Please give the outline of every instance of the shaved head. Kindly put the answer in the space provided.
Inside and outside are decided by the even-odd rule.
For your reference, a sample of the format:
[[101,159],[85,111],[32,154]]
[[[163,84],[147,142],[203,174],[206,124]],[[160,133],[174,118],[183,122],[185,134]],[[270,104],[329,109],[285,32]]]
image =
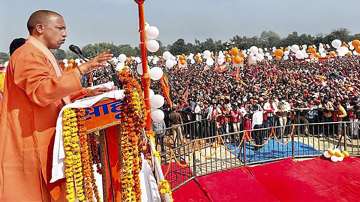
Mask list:
[[31,14],[27,23],[27,27],[30,35],[36,38],[42,42],[46,46],[50,49],[56,49],[60,47],[65,41],[67,36],[65,22],[63,17],[58,13],[53,11],[45,10],[39,10]]
[[48,23],[49,19],[52,17],[63,17],[58,13],[53,11],[47,10],[38,10],[31,14],[27,23],[27,28],[30,34],[31,35],[33,31],[36,27],[36,25],[41,24],[43,25]]

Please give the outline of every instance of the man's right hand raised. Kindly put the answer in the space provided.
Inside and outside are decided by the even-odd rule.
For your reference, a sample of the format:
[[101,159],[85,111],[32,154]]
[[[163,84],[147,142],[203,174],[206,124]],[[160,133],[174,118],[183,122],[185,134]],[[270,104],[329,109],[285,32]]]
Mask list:
[[94,58],[86,62],[79,66],[79,70],[82,75],[87,73],[95,69],[100,67],[105,66],[107,61],[112,59],[113,55],[108,51],[104,51],[106,52],[101,53]]

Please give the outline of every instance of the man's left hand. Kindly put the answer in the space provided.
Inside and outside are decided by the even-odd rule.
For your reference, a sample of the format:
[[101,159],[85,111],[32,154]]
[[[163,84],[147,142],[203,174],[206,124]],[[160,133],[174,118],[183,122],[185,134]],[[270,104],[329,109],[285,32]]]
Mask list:
[[111,89],[104,87],[99,87],[101,88],[90,89],[92,88],[87,88],[87,97],[90,97],[99,95],[104,93],[107,92],[111,91],[113,89]]

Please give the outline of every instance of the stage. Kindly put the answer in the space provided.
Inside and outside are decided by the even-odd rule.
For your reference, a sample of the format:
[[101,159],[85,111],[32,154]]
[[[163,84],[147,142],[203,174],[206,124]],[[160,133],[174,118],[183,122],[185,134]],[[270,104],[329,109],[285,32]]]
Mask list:
[[289,159],[279,161],[251,167],[243,167],[211,174],[206,176],[198,177],[181,187],[173,193],[174,201],[178,202],[187,201],[191,202],[212,201],[217,201],[221,202],[230,201],[260,202],[284,201],[282,202],[295,201],[317,202],[332,201],[358,201],[360,197],[360,158],[346,158],[343,162],[334,163],[321,158],[300,161]]

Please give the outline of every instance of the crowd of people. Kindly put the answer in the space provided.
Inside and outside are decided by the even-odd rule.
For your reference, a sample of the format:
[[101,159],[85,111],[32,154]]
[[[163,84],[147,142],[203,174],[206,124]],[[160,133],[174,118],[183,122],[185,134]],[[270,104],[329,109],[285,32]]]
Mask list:
[[[279,61],[266,61],[251,65],[242,65],[238,66],[226,65],[214,67],[208,67],[205,63],[185,65],[181,68],[177,66],[167,71],[170,82],[172,98],[174,105],[168,114],[175,112],[181,114],[182,123],[207,119],[213,121],[216,125],[216,133],[220,134],[276,126],[284,126],[296,123],[311,123],[349,121],[355,122],[352,133],[357,136],[359,128],[358,121],[360,114],[360,60],[359,56],[348,56],[316,61],[293,60]],[[178,120],[173,120],[166,114],[165,122],[167,127],[180,124]],[[310,132],[306,129],[305,133]],[[257,143],[261,143],[260,139]]]

